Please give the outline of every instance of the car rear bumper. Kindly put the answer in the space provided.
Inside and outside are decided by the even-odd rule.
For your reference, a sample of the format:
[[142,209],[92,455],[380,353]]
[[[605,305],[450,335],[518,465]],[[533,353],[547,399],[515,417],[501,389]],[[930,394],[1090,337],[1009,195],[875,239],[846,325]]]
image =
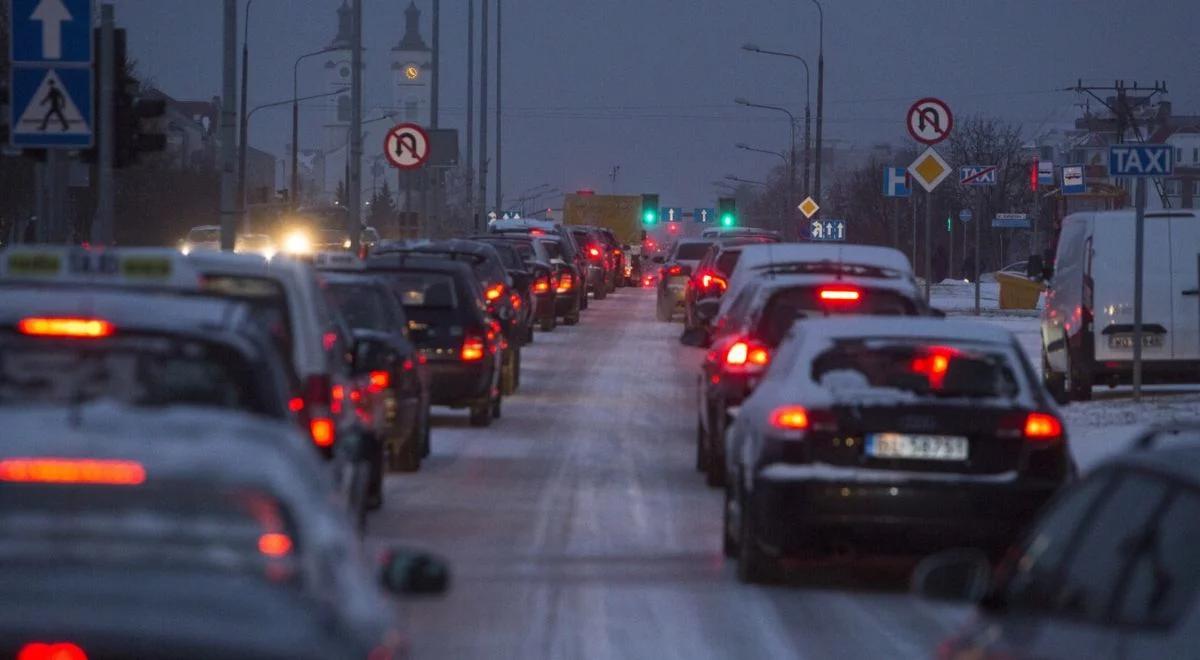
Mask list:
[[557,299],[552,292],[547,294],[540,294],[535,296],[535,319],[540,320],[544,319],[548,320],[554,318],[557,313]]
[[829,551],[846,544],[866,553],[893,554],[934,551],[958,545],[974,545],[998,552],[1010,544],[1061,485],[1053,481],[1021,479],[1014,473],[980,476],[938,474],[926,477],[917,474],[836,468],[832,466],[774,464],[761,469],[754,484],[752,508],[757,536],[765,544],[787,554],[802,551]]
[[686,292],[686,279],[678,283],[667,282],[659,287],[659,302],[665,304],[670,304],[676,307],[682,307],[684,303]]
[[432,405],[459,407],[473,404],[490,398],[493,380],[493,360],[489,357],[477,362],[445,361],[430,360],[428,364],[431,377],[430,386],[430,400]]
[[561,317],[570,316],[578,312],[579,306],[579,300],[574,290],[561,293],[556,297],[554,305],[555,315]]

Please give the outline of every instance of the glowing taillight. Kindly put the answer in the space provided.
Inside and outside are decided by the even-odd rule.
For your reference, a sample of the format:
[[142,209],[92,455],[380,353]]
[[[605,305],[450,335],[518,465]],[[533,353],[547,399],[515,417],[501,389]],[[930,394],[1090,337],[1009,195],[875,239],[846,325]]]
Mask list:
[[724,359],[726,366],[737,367],[761,368],[769,364],[770,358],[769,350],[752,342],[738,341],[729,346],[725,354]]
[[[387,371],[382,370],[369,372],[369,389],[373,392],[380,392],[390,387],[391,381],[391,374]],[[412,368],[411,367],[411,362],[406,363]]]
[[286,534],[278,533],[264,533],[259,537],[258,546],[260,553],[269,557],[281,557],[286,555],[291,552],[293,546],[292,541]]
[[601,255],[601,251],[595,247],[591,247],[588,251],[589,256],[594,259],[598,259]]
[[568,273],[563,273],[560,277],[556,291],[558,293],[566,293],[572,290],[574,284],[572,275]]
[[328,418],[315,418],[310,421],[310,431],[312,439],[315,445],[323,448],[332,446],[335,441],[336,434],[333,420]]
[[705,273],[700,279],[702,288],[707,289],[715,288],[724,291],[727,287],[727,283],[725,279],[713,274]]
[[546,278],[538,278],[533,285],[533,292],[536,294],[540,294],[549,293],[551,286],[549,280]]
[[1063,437],[1063,428],[1059,419],[1051,414],[1033,412],[1026,417],[1023,431],[1026,438],[1032,440],[1053,440]]
[[479,361],[483,359],[487,351],[486,345],[483,339],[479,337],[468,337],[464,340],[461,352],[461,360],[465,362]]
[[485,296],[488,301],[494,301],[500,299],[504,292],[505,288],[503,284],[497,284],[485,290]]
[[861,298],[862,294],[858,289],[839,287],[827,287],[819,290],[819,297],[823,302],[840,303],[847,303],[858,302]]
[[520,310],[523,302],[519,295],[513,293],[510,297],[510,303],[514,310]]
[[21,319],[18,324],[18,331],[22,334],[33,336],[72,338],[101,338],[113,335],[114,328],[112,324],[104,320],[88,318],[67,318],[32,317]]
[[294,397],[289,400],[288,404],[288,408],[290,412],[297,413],[303,411],[305,406],[303,398],[299,397]]
[[73,643],[65,642],[46,643],[42,642],[31,642],[23,645],[18,652],[15,660],[88,660],[88,656],[81,647]]
[[140,485],[145,482],[146,476],[145,469],[140,463],[133,461],[92,459],[38,458],[13,458],[0,461],[0,482],[71,484],[128,486]]
[[668,276],[676,276],[682,274],[683,270],[681,266],[676,264],[666,268],[664,272]]
[[773,410],[770,416],[769,422],[772,427],[782,430],[808,430],[810,422],[808,412],[804,407],[792,405],[785,405],[777,408]]
[[943,347],[935,347],[930,349],[926,355],[913,359],[910,366],[913,372],[925,375],[928,379],[932,389],[941,389],[953,357],[958,353],[955,349]]

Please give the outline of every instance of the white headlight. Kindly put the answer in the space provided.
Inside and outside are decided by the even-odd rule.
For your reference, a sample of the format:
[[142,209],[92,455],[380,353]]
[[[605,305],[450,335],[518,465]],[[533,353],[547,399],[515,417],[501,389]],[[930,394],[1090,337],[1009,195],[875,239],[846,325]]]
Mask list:
[[283,251],[287,253],[296,254],[306,254],[312,252],[313,249],[311,240],[305,232],[297,230],[289,233],[285,236],[283,243]]

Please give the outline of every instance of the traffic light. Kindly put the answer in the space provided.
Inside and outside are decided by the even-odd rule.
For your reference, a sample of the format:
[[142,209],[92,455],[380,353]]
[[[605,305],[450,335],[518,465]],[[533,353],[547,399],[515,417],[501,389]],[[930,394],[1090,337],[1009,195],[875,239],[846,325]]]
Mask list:
[[737,220],[736,203],[736,199],[732,197],[721,197],[718,201],[718,217],[722,227],[732,227],[736,225]]
[[657,224],[659,217],[659,194],[642,194],[642,220],[644,225],[653,225]]
[[[137,98],[140,82],[128,74],[129,68],[127,60],[126,33],[124,29],[114,29],[114,61],[112,87],[113,93],[113,125],[114,135],[113,168],[122,168],[137,163],[139,153],[161,151],[166,148],[166,135],[162,133],[157,120],[166,113],[166,100],[161,98]],[[95,162],[98,156],[96,148],[83,153],[84,162]],[[100,37],[97,29],[94,39],[96,45],[96,61],[100,60],[99,45]],[[99,108],[99,91],[97,86],[93,107]]]

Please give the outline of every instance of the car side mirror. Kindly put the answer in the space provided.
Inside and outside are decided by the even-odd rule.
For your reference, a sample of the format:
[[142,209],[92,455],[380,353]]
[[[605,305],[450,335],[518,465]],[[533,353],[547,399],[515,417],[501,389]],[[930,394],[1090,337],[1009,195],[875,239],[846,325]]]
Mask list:
[[386,591],[395,595],[435,595],[444,593],[448,590],[450,581],[450,569],[448,563],[442,559],[426,553],[405,549],[393,549],[385,556],[380,574],[380,582]]
[[695,315],[702,322],[707,323],[716,317],[720,306],[720,300],[716,298],[707,298],[695,302]]
[[654,255],[651,259],[652,263],[661,264],[665,263],[665,256],[661,255]]
[[992,576],[991,564],[984,553],[975,549],[952,549],[935,554],[922,560],[914,570],[911,584],[913,593],[927,599],[968,603],[979,603],[988,591]]

